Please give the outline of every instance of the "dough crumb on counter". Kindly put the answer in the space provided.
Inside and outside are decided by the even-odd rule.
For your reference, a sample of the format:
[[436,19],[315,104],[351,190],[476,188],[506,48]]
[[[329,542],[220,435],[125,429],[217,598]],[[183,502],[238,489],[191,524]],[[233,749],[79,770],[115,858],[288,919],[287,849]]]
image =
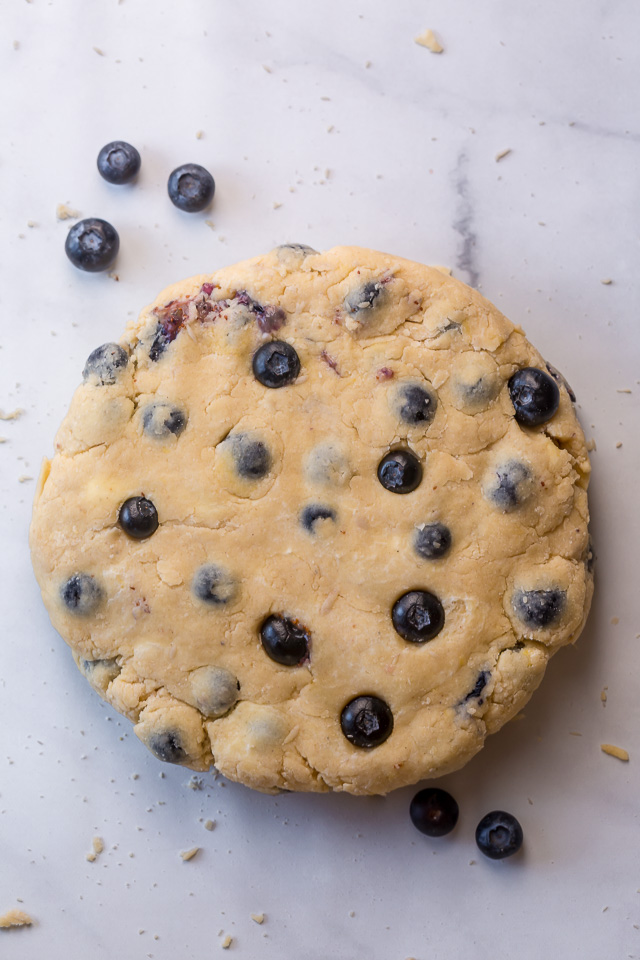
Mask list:
[[56,208],[56,220],[63,221],[71,219],[77,219],[81,216],[80,212],[63,203],[59,203]]
[[263,924],[265,920],[265,913],[253,914],[253,912],[250,916],[253,921],[258,924]]
[[30,915],[23,911],[14,908],[8,911],[4,914],[0,916],[0,929],[6,929],[32,925],[34,922]]
[[216,825],[216,821],[215,820],[207,819],[204,823],[204,828],[209,831],[213,831]]
[[94,862],[97,858],[104,850],[104,843],[102,839],[98,836],[94,836],[92,840],[92,851],[86,854],[86,859],[90,862]]
[[630,759],[628,751],[620,747],[611,744],[605,743],[601,745],[601,751],[620,760],[626,762]]
[[413,39],[415,43],[429,50],[433,53],[439,54],[443,52],[444,48],[438,40],[433,30],[428,29]]
[[196,846],[188,850],[181,851],[180,855],[183,861],[189,861],[195,857],[199,852],[201,848]]
[[6,414],[0,409],[0,420],[6,421],[15,420],[19,418],[24,414],[24,410],[20,408],[16,408],[11,412]]
[[511,148],[506,148],[496,154],[495,159],[496,162],[499,162],[513,152]]
[[229,935],[226,935],[221,944],[222,949],[229,949],[229,948],[233,942],[233,938]]

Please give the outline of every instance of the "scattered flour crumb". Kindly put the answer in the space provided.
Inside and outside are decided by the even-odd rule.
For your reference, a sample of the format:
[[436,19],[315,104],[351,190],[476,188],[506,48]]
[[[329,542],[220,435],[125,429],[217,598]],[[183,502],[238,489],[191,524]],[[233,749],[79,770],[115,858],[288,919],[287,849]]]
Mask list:
[[81,216],[80,212],[75,210],[64,203],[59,203],[56,208],[56,220],[63,221],[71,219],[77,219]]
[[195,857],[199,852],[201,848],[196,846],[188,850],[181,851],[180,855],[183,861],[189,861]]
[[264,912],[259,914],[251,914],[251,919],[256,923],[261,925],[265,922],[265,916]]
[[616,392],[622,394],[632,394],[632,390],[628,388],[623,388],[625,389],[617,389]]
[[210,229],[215,230],[215,226],[213,221],[207,218],[204,222]]
[[273,71],[272,68],[265,64],[262,64],[262,66],[265,71],[266,72],[270,74],[274,72]]
[[601,750],[605,753],[618,759],[625,762],[629,762],[629,753],[624,749],[610,744],[601,744]]
[[32,925],[34,921],[26,912],[16,909],[12,909],[0,916],[0,928],[8,929],[14,927],[19,927]]
[[443,52],[444,49],[431,29],[427,29],[421,34],[414,38],[415,43],[430,50],[433,53],[439,54]]
[[196,133],[196,139],[200,140],[204,138],[204,134],[205,135],[203,130],[198,130]]
[[589,452],[596,451],[597,447],[595,439],[591,438],[591,439],[587,441],[586,446],[587,451]]
[[604,278],[599,282],[604,285],[611,285],[613,282],[612,278]]
[[109,278],[113,279],[114,281],[119,282],[120,279],[118,274],[111,270],[108,274]]
[[612,625],[616,625],[619,623],[619,619],[617,616],[613,616],[610,621]]
[[607,699],[607,693],[608,687],[604,686],[601,692],[600,697],[603,707],[606,705]]
[[226,935],[224,939],[221,944],[222,949],[228,949],[231,945],[233,943],[233,939],[230,935]]
[[18,483],[23,483],[28,482],[33,480],[33,477],[29,475],[23,474],[18,479]]
[[34,228],[38,226],[37,222],[33,220],[28,220],[26,225],[30,228]]
[[495,161],[498,162],[505,158],[507,156],[512,153],[512,148],[507,148],[497,153],[495,157]]
[[616,449],[620,449],[623,445],[622,441],[620,441],[616,443]]
[[282,203],[277,201],[273,201],[273,209],[279,209],[281,206],[282,208]]
[[5,443],[7,442],[7,438],[5,437],[0,436],[0,444]]
[[18,50],[20,47],[20,43],[18,40],[14,40],[13,43],[13,48],[14,50]]
[[571,731],[569,732],[571,736],[577,736],[581,737],[583,735],[579,732],[575,731]]
[[204,823],[204,828],[209,831],[213,831],[216,825],[216,821],[215,820],[207,819]]
[[349,916],[350,918],[354,918],[356,914],[355,915],[355,911],[351,910],[350,912],[349,910]]
[[24,412],[24,410],[20,408],[17,408],[11,412],[6,414],[0,409],[0,420],[6,421],[15,420],[19,418]]
[[105,52],[100,48],[96,46],[93,46],[93,50],[100,56],[103,57],[105,56]]
[[186,784],[187,787],[192,790],[202,790],[204,787],[204,782],[203,778],[198,777],[194,774]]

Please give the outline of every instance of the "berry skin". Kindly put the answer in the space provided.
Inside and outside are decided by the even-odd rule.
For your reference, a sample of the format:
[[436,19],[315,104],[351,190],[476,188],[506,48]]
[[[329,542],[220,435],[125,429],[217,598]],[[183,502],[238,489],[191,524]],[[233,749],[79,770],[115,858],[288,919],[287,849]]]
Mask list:
[[439,788],[428,788],[420,791],[415,795],[410,804],[410,817],[415,827],[422,833],[431,837],[439,837],[450,833],[454,828],[458,820],[459,808],[454,798],[447,792]]
[[131,145],[123,141],[114,141],[105,145],[98,153],[97,164],[100,175],[107,181],[112,184],[120,185],[128,183],[136,177],[140,169],[141,161],[139,152]]
[[499,465],[496,469],[489,484],[485,485],[484,492],[486,497],[499,509],[506,513],[514,510],[521,506],[529,498],[532,488],[532,477],[531,472],[525,464],[517,460],[509,460]]
[[260,629],[260,636],[263,647],[268,656],[276,662],[286,666],[298,666],[308,658],[309,652],[309,636],[305,629],[290,619],[279,615],[271,615],[263,623]]
[[514,407],[516,420],[523,426],[535,426],[546,422],[554,416],[558,408],[559,402],[559,390],[556,382],[550,375],[535,367],[528,367],[518,370],[510,379],[508,385],[511,398]]
[[381,744],[391,735],[394,725],[392,712],[386,702],[376,696],[362,695],[350,701],[343,709],[341,715],[341,727],[346,738],[355,746],[367,749],[375,747]]
[[422,466],[419,460],[410,450],[397,449],[391,451],[384,456],[380,462],[377,471],[378,478],[382,486],[391,492],[399,494],[406,494],[415,490],[421,482],[423,474]]
[[477,845],[481,852],[490,859],[497,860],[503,859],[514,854],[521,848],[523,841],[523,833],[521,825],[514,816],[506,812],[497,810],[489,813],[481,819],[477,827],[475,836]]
[[439,522],[434,522],[417,529],[414,538],[414,549],[419,556],[424,559],[438,559],[444,557],[450,549],[452,541],[451,533],[448,527]]
[[514,593],[512,600],[514,610],[521,621],[530,628],[545,628],[559,619],[564,611],[566,603],[566,593],[558,588],[549,590],[519,590]]
[[312,535],[316,533],[314,524],[320,520],[330,519],[335,522],[336,518],[336,513],[333,508],[319,504],[310,504],[303,508],[300,514],[300,522],[303,528]]
[[97,272],[105,270],[114,262],[119,250],[119,236],[114,227],[106,221],[96,218],[89,218],[78,222],[70,229],[65,242],[65,251],[72,264],[79,269],[89,272]]
[[434,394],[417,384],[409,383],[401,386],[397,391],[395,403],[399,417],[403,422],[411,426],[423,425],[427,426],[433,421],[437,406],[437,399]]
[[249,480],[258,480],[268,475],[272,465],[273,460],[268,448],[262,441],[254,439],[244,434],[240,434],[233,438],[232,450],[236,469],[239,476]]
[[263,385],[269,388],[280,388],[294,382],[300,371],[300,359],[294,348],[285,341],[274,340],[262,345],[254,355],[252,363],[253,372],[257,380]]
[[397,600],[392,609],[392,622],[396,631],[404,640],[415,643],[423,643],[433,639],[442,630],[445,620],[445,614],[441,603],[435,595],[427,591],[415,590],[406,593]]
[[152,501],[141,496],[128,498],[120,508],[118,522],[123,531],[132,539],[143,540],[151,536],[158,528],[159,523],[157,510]]
[[89,355],[83,370],[83,381],[92,381],[100,385],[111,385],[116,383],[119,372],[127,366],[129,357],[125,350],[117,343],[107,343],[98,347]]
[[171,172],[168,182],[168,193],[173,204],[181,210],[187,212],[198,212],[203,210],[210,204],[215,192],[215,182],[210,173],[203,167],[197,164],[188,163],[181,166]]
[[149,746],[151,750],[157,758],[165,762],[177,764],[181,764],[188,759],[187,752],[183,749],[181,738],[177,732],[164,732],[153,736],[149,742]]

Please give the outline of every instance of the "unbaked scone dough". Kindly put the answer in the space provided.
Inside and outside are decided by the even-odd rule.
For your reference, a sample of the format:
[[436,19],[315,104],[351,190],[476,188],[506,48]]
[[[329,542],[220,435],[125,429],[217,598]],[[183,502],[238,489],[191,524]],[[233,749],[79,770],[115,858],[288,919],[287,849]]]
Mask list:
[[[342,790],[359,794],[381,793],[459,768],[482,747],[485,737],[519,712],[539,683],[550,655],[579,635],[593,594],[587,500],[589,463],[570,388],[509,320],[478,293],[437,269],[365,249],[342,247],[322,253],[291,243],[250,261],[170,286],[131,324],[119,345],[108,344],[93,352],[39,481],[31,530],[33,564],[52,623],[71,647],[78,666],[103,698],[134,722],[136,735],[160,758],[203,771],[211,767],[258,790]],[[138,510],[141,498],[150,503],[142,540],[128,535],[119,521],[127,502]],[[525,415],[516,417],[512,376],[530,368],[538,379],[524,395]],[[542,422],[528,423],[526,411],[543,396]]]

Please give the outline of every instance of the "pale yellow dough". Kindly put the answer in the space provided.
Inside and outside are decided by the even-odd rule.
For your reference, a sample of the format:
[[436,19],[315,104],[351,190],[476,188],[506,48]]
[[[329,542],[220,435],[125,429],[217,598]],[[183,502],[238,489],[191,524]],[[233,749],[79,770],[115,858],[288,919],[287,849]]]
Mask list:
[[[33,564],[52,621],[99,694],[130,719],[144,744],[179,743],[182,763],[198,771],[214,766],[226,776],[260,790],[342,790],[358,794],[381,793],[459,768],[482,747],[485,738],[517,713],[538,686],[550,655],[580,634],[592,595],[587,525],[588,456],[568,390],[561,380],[559,412],[543,426],[523,429],[516,421],[506,381],[521,366],[547,367],[523,333],[477,292],[439,270],[369,250],[343,246],[320,254],[292,244],[258,258],[170,286],[128,328],[121,343],[130,359],[109,384],[90,377],[76,392],[38,484],[31,533]],[[405,641],[394,631],[390,610],[400,595],[415,588],[437,594],[447,617],[440,635],[423,645]],[[373,749],[358,748],[343,736],[339,716],[348,700],[373,693],[388,703],[395,723],[391,737]],[[271,612],[299,620],[312,636],[310,662],[294,667],[280,665],[264,654],[259,627]],[[294,345],[302,366],[295,383],[268,390],[252,376],[252,358],[259,345],[275,337]],[[400,496],[383,489],[375,472],[384,453],[407,445],[422,461],[424,478],[415,492]],[[560,590],[567,601],[553,625],[535,630],[520,622],[511,599],[517,590]],[[156,505],[161,526],[145,541],[133,541],[118,527],[118,512],[125,499],[143,494]],[[504,512],[489,498],[499,465],[516,460],[527,466],[526,500]],[[262,441],[272,457],[269,473],[256,481],[238,476],[233,467],[233,438],[242,433]],[[424,382],[438,401],[430,424],[407,425],[398,417],[398,386]],[[227,604],[205,605],[190,590],[195,573],[205,563],[215,564],[231,577]],[[143,432],[143,411],[160,398],[185,413],[185,430],[162,438]],[[453,537],[449,554],[437,560],[420,559],[412,545],[417,527],[436,521],[446,523]],[[97,608],[83,615],[65,608],[60,589],[78,571],[91,577],[101,591]],[[155,362],[148,356],[169,301],[178,301],[184,325]],[[299,522],[300,510],[310,502],[330,505],[337,519],[319,521],[312,536]],[[357,300],[363,284],[378,284],[382,295],[370,306]],[[469,696],[483,672],[486,686],[477,696]],[[197,303],[216,306],[204,319]]]

